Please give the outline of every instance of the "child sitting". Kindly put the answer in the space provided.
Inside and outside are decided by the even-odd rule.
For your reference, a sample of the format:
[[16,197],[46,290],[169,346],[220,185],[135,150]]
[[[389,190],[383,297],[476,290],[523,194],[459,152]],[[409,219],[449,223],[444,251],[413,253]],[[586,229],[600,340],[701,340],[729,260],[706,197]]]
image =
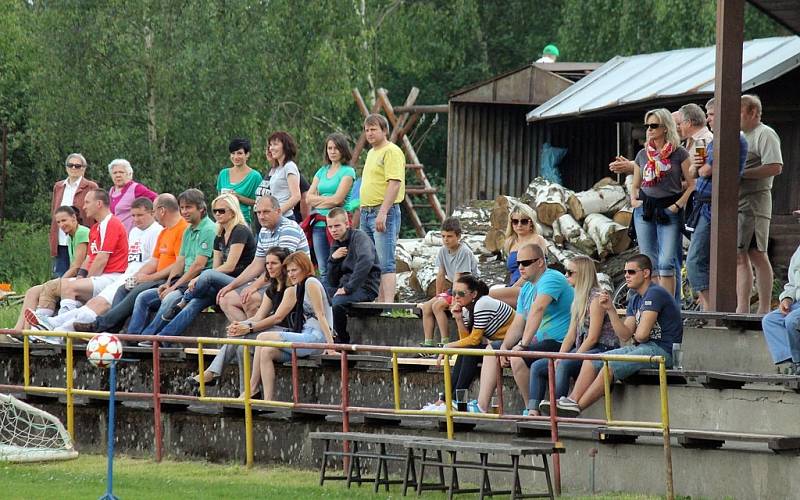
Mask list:
[[435,284],[436,288],[436,295],[426,302],[418,304],[423,314],[424,343],[422,347],[434,347],[434,329],[438,324],[442,344],[449,342],[449,327],[448,310],[452,302],[452,291],[448,289],[447,282],[454,283],[461,275],[469,273],[478,277],[477,260],[471,250],[460,241],[462,231],[459,220],[453,217],[449,217],[442,223],[441,232],[443,245],[438,254],[436,260],[438,271]]

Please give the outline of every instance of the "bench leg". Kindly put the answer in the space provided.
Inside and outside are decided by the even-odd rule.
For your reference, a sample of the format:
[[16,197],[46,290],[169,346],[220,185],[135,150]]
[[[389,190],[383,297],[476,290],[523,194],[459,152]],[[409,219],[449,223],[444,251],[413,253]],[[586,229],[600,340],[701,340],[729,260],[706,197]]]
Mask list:
[[487,467],[488,467],[488,453],[480,453],[480,459],[482,470],[482,479],[480,487],[479,497],[481,500],[485,497],[487,493],[491,496],[491,489]]
[[543,465],[544,473],[547,484],[549,497],[552,499],[556,498],[554,496],[554,492],[548,464],[548,458],[546,454],[541,454],[542,462],[543,460]]
[[522,495],[522,491],[521,486],[519,475],[519,455],[512,455],[511,458],[512,462],[513,474],[513,487],[512,491],[511,498],[513,500],[517,498]]
[[450,479],[448,487],[448,499],[452,500],[455,491],[459,489],[458,481],[457,468],[455,464],[457,456],[456,451],[449,451],[451,470]]
[[327,462],[330,445],[330,439],[325,440],[322,462],[320,472],[320,480],[319,484],[321,487],[324,483],[325,478],[326,480],[325,474],[327,466]]
[[[424,483],[424,475],[425,463],[427,455],[427,451],[423,448],[420,466],[420,471],[416,491],[417,496],[420,496],[422,491],[422,487]],[[440,471],[441,473],[441,468]]]
[[359,486],[361,485],[360,466],[360,461],[358,458],[358,442],[352,442],[352,456],[350,456],[349,466],[348,468],[346,485],[349,490],[351,484],[354,480],[358,482]]
[[[405,471],[403,483],[403,496],[406,496],[408,487],[412,484],[416,489],[417,483],[417,479],[416,475],[414,450],[410,447],[407,451],[407,454],[405,464]],[[412,481],[409,481],[410,474],[413,478]]]
[[378,443],[379,456],[378,463],[374,484],[374,493],[377,494],[380,485],[384,483],[387,492],[389,490],[388,467],[386,459],[386,447],[385,443]]
[[[446,484],[445,479],[444,473],[444,469],[442,465],[439,465],[438,468],[440,483],[439,481],[439,486],[443,488],[444,488]],[[439,464],[443,464],[443,456],[441,451],[437,449],[437,459]]]

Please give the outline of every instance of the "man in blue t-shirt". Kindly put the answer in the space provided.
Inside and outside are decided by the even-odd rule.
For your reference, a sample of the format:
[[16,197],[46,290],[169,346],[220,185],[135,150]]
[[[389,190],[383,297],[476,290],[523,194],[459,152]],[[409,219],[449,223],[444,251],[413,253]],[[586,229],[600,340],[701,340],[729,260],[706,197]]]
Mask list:
[[[633,344],[606,352],[607,355],[665,356],[667,367],[672,367],[672,344],[682,343],[683,329],[679,307],[671,294],[661,287],[651,281],[652,264],[649,258],[641,253],[630,258],[625,264],[625,278],[627,287],[636,293],[629,302],[624,322],[618,315],[614,306],[607,293],[602,294],[599,301],[604,307],[618,337],[624,343],[633,337]],[[557,402],[559,416],[573,417],[604,396],[604,369],[602,361],[584,361],[580,373],[570,396],[560,398]],[[609,367],[611,380],[624,380],[644,368],[655,368],[658,364],[647,362],[633,362],[611,361]]]
[[[552,352],[558,352],[569,328],[570,320],[570,310],[574,295],[573,289],[569,284],[564,275],[552,269],[548,269],[543,250],[538,245],[526,245],[518,250],[517,260],[521,276],[525,281],[520,292],[517,305],[517,316],[510,328],[503,342],[503,349]],[[512,372],[524,402],[528,401],[530,366],[535,359],[514,357],[511,361]]]

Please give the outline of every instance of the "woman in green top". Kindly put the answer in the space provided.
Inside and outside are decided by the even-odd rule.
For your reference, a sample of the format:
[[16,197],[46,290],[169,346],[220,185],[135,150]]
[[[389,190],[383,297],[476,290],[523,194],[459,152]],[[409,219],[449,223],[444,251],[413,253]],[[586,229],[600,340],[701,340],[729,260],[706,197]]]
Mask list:
[[[61,278],[71,278],[76,276],[87,255],[89,236],[89,228],[80,224],[80,216],[77,207],[62,206],[55,210],[54,217],[56,224],[68,237],[67,244],[70,263],[69,269],[63,274]],[[43,289],[47,288],[49,298],[52,294],[50,291],[60,290],[60,277],[43,284],[31,287],[26,293],[21,311],[14,329],[29,329],[30,327],[24,319],[24,311],[30,308],[38,311],[44,305],[44,309],[49,309],[49,315],[44,310],[46,317],[54,314],[55,305],[48,299],[47,304],[39,304]]]
[[306,196],[307,202],[313,213],[320,214],[322,220],[315,222],[312,229],[312,243],[314,252],[323,283],[325,283],[327,264],[330,253],[330,248],[324,216],[333,208],[345,206],[348,201],[352,186],[356,177],[355,170],[347,164],[352,157],[346,137],[339,133],[333,133],[327,137],[325,142],[324,157],[326,164],[319,168],[315,175],[310,188]]
[[222,169],[218,175],[216,187],[218,194],[232,193],[238,199],[242,213],[249,226],[252,220],[252,207],[255,203],[255,197],[256,189],[262,181],[261,174],[247,165],[250,156],[251,146],[249,139],[243,138],[234,138],[229,145],[230,159],[234,167]]

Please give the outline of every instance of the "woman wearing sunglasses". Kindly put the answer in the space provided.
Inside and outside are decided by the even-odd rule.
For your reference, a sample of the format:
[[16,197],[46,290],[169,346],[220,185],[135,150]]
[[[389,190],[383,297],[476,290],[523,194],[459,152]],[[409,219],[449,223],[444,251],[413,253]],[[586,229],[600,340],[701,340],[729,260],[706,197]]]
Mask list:
[[182,299],[162,316],[162,320],[169,323],[160,330],[160,335],[181,335],[202,310],[215,304],[218,291],[231,282],[252,262],[256,251],[256,243],[252,233],[243,216],[238,198],[232,192],[218,196],[212,203],[212,212],[217,223],[217,235],[214,240],[213,259],[213,267],[204,271],[197,277],[190,281]]
[[[449,348],[477,348],[484,349],[490,342],[503,340],[515,317],[514,309],[507,304],[489,296],[488,286],[472,274],[464,274],[459,277],[453,286],[454,299],[450,309],[458,327],[459,339],[443,346]],[[468,389],[479,372],[478,365],[484,357],[480,356],[458,356],[453,370],[452,383],[453,394],[457,389]],[[439,361],[444,357],[440,354]]]
[[[569,329],[559,352],[583,353],[587,354],[600,353],[619,347],[619,342],[609,318],[600,302],[600,297],[603,291],[598,284],[594,262],[587,256],[577,256],[567,263],[565,274],[569,282],[575,289],[573,302],[570,310],[571,317]],[[548,384],[548,359],[539,359],[532,364],[530,376],[529,400],[522,415],[532,415],[549,414],[550,401],[543,398]],[[568,395],[571,379],[577,378],[581,368],[582,360],[556,360],[555,399]]]
[[[689,172],[691,161],[689,153],[681,146],[675,123],[670,112],[663,108],[647,111],[645,116],[646,138],[645,148],[639,151],[633,162],[634,174],[630,205],[634,208],[634,223],[640,251],[649,257],[655,266],[654,274],[658,283],[673,295],[675,291],[678,257],[682,240],[683,211],[694,188],[695,181]],[[626,162],[626,158],[618,157],[617,162]]]
[[508,222],[503,252],[506,257],[509,278],[507,286],[497,285],[490,290],[490,296],[515,307],[520,289],[525,280],[521,278],[517,261],[518,249],[528,244],[538,245],[547,255],[546,240],[537,233],[534,222],[535,216],[532,210],[526,205],[518,204],[512,211]]

